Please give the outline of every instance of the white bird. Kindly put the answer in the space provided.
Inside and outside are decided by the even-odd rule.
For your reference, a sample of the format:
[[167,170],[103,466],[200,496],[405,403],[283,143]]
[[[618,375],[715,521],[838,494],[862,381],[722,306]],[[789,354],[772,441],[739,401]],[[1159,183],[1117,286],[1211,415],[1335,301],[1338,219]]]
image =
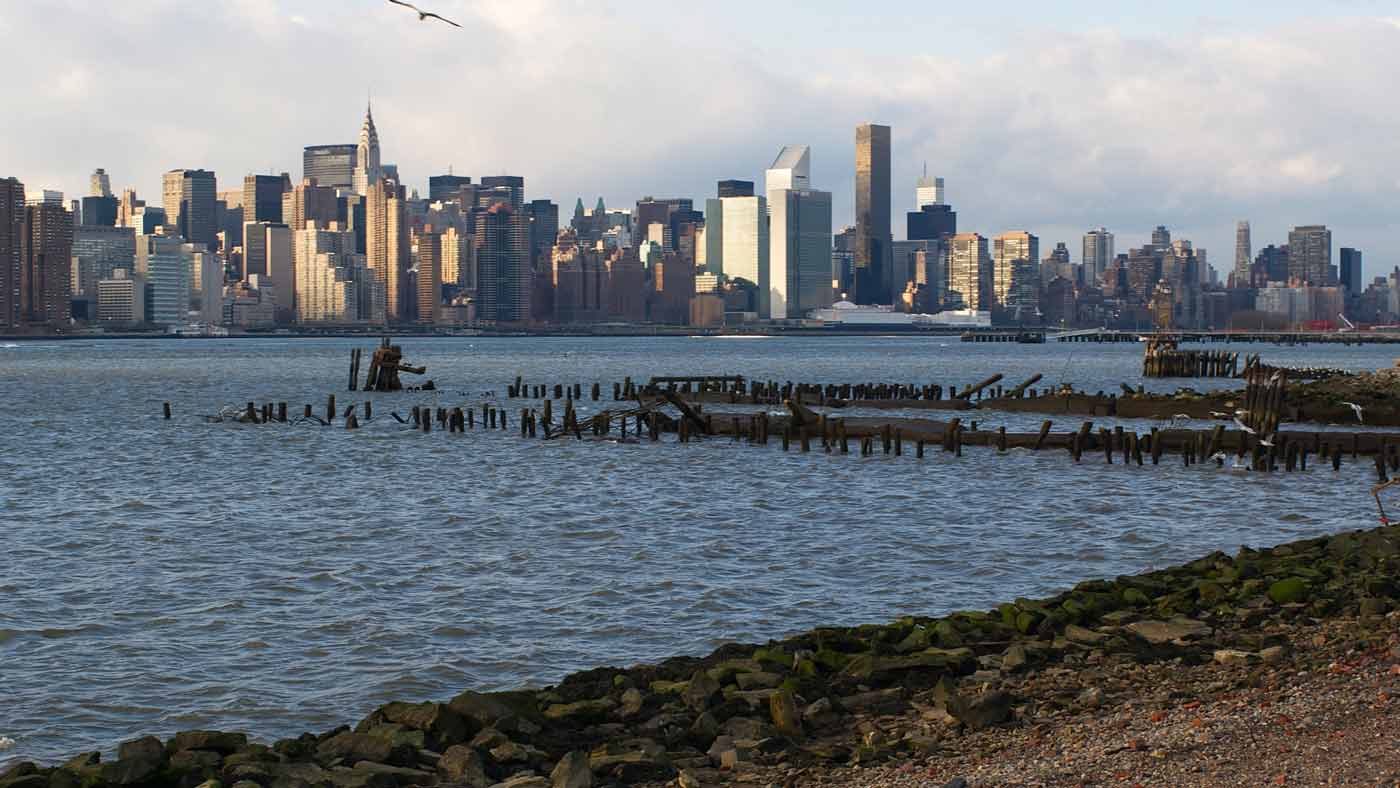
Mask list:
[[1237,428],[1244,432],[1252,435],[1256,434],[1256,431],[1241,421],[1237,417],[1233,421]]
[[1228,413],[1216,411],[1211,411],[1210,414],[1213,418],[1221,418],[1219,419],[1227,418],[1231,415]]
[[409,8],[418,13],[420,21],[424,21],[429,18],[434,18],[458,28],[462,27],[461,25],[436,13],[432,12],[423,11],[410,3],[399,0],[388,0],[390,3]]
[[1227,455],[1223,452],[1216,452],[1215,454],[1211,455],[1210,460],[1214,461],[1218,464],[1222,464],[1227,459]]
[[1258,441],[1259,445],[1272,448],[1274,444],[1271,439],[1275,436],[1271,435],[1264,438],[1260,438]]
[[1363,416],[1363,408],[1357,404],[1350,402],[1343,402],[1340,404],[1350,407],[1355,413],[1359,423],[1364,423]]
[[1174,425],[1181,423],[1189,422],[1191,420],[1191,416],[1187,414],[1174,414],[1171,418],[1170,423]]
[[0,736],[0,752],[12,749],[16,746],[17,742],[12,738],[4,736]]

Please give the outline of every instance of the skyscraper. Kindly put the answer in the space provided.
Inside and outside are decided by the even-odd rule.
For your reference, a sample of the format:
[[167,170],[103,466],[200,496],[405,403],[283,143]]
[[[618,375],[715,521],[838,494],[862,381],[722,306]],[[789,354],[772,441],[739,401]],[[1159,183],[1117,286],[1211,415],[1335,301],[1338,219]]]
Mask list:
[[891,295],[885,288],[885,271],[890,262],[892,237],[891,222],[890,162],[891,158],[891,127],[866,123],[856,127],[856,245],[854,257],[854,285],[851,300],[859,304],[890,303]]
[[945,303],[952,309],[965,309],[979,311],[990,311],[993,305],[993,282],[992,261],[988,251],[987,239],[976,233],[963,233],[951,237],[950,242]]
[[1359,296],[1362,292],[1362,251],[1344,246],[1340,251],[1340,285],[1347,290],[1349,296]]
[[295,232],[306,229],[307,222],[313,222],[318,229],[327,229],[331,223],[341,220],[339,203],[334,189],[320,185],[312,179],[304,179],[301,183],[279,195],[279,206],[277,212],[282,218],[278,221],[286,224]]
[[217,187],[215,172],[203,170],[175,169],[166,173],[163,179],[163,201],[167,221],[176,227],[176,232],[188,242],[204,244],[208,248],[214,249],[217,245],[216,198]]
[[532,269],[536,271],[548,270],[552,268],[552,251],[559,229],[559,206],[548,199],[536,199],[526,204],[524,211],[528,225],[530,248],[530,258]]
[[293,229],[284,223],[248,222],[243,225],[244,245],[243,261],[244,267],[244,280],[249,282],[254,274],[260,278],[260,286],[270,286],[274,288],[276,301],[276,320],[280,323],[288,323],[297,312],[296,293],[297,279]]
[[357,194],[367,194],[372,187],[379,183],[381,177],[380,142],[372,115],[372,109],[367,105],[366,115],[362,125],[356,149],[356,157],[353,175],[353,188]]
[[806,146],[786,146],[765,175],[769,221],[768,309],[762,317],[776,320],[801,318],[809,311],[830,306],[832,299],[831,277],[832,261],[832,193],[810,189],[810,149]]
[[[280,223],[288,220],[283,215],[283,195],[290,187],[288,175],[245,175],[242,194],[243,218],[244,222],[269,222]],[[300,226],[292,222],[293,227]]]
[[944,177],[930,177],[927,173],[927,167],[925,166],[923,176],[918,180],[916,188],[916,210],[920,211],[929,206],[945,205],[944,184]]
[[519,215],[524,210],[524,201],[525,185],[524,178],[520,176],[500,175],[498,176],[485,176],[480,179],[480,183],[483,190],[508,190],[509,200],[512,210]]
[[993,240],[993,286],[996,304],[1006,311],[1011,318],[1019,322],[1033,318],[1038,310],[1039,275],[1037,268],[1039,264],[1039,243],[1037,237],[1025,231],[1006,232]]
[[761,315],[769,315],[770,253],[768,206],[765,196],[715,198],[707,201],[705,238],[707,272],[723,274],[731,279],[741,278],[758,287],[759,299],[758,310]]
[[116,225],[119,211],[119,200],[111,195],[103,196],[94,195],[82,197],[81,226],[111,227]]
[[19,298],[22,236],[24,225],[25,188],[23,184],[15,178],[0,179],[0,325],[13,326],[18,324],[19,312]]
[[109,176],[103,168],[96,168],[90,177],[90,196],[101,197],[111,197],[112,195]]
[[1332,235],[1325,225],[1297,226],[1290,231],[1288,248],[1289,262],[1289,277],[1316,286],[1325,286],[1329,284],[1332,246]]
[[472,178],[468,176],[458,176],[451,174],[429,176],[429,201],[434,202],[451,200],[458,197],[462,187],[472,185]]
[[1163,225],[1158,225],[1153,231],[1151,235],[1151,245],[1159,250],[1168,250],[1171,246],[1171,234],[1167,227]]
[[72,250],[72,276],[75,293],[91,296],[96,295],[96,284],[99,280],[112,278],[115,269],[133,269],[135,250],[135,234],[132,227],[80,226],[75,229]]
[[1082,248],[1082,264],[1084,285],[1088,287],[1098,287],[1109,265],[1115,258],[1113,234],[1101,227],[1096,230],[1092,230],[1084,234]]
[[60,204],[45,202],[26,206],[22,247],[20,308],[25,322],[49,325],[59,325],[68,322],[71,315],[71,257],[73,238],[73,215]]
[[366,264],[373,271],[385,294],[385,317],[387,322],[395,323],[405,319],[407,303],[410,296],[407,292],[407,272],[409,260],[409,244],[404,189],[394,181],[381,179],[371,186],[366,201]]
[[352,189],[354,185],[354,176],[358,159],[358,146],[353,144],[312,145],[303,149],[303,180],[314,178],[320,185],[336,189]]
[[508,203],[499,203],[476,214],[475,237],[478,276],[477,313],[481,320],[504,322],[529,322],[531,318],[530,308],[532,275],[529,262],[529,236],[525,216],[514,211]]
[[736,197],[750,197],[754,196],[754,183],[751,181],[732,179],[719,181],[717,185],[717,194],[719,198]]
[[1250,274],[1250,267],[1253,260],[1250,223],[1246,221],[1238,221],[1236,227],[1236,236],[1235,259],[1233,271],[1233,281],[1235,287],[1243,288],[1249,286]]
[[437,323],[439,308],[442,302],[443,264],[442,235],[429,226],[416,236],[417,291],[416,296],[416,323],[430,325]]
[[136,240],[136,272],[145,280],[150,294],[146,307],[151,322],[158,325],[173,326],[185,324],[188,311],[191,273],[189,261],[181,252],[182,241],[177,237],[160,235],[137,235]]

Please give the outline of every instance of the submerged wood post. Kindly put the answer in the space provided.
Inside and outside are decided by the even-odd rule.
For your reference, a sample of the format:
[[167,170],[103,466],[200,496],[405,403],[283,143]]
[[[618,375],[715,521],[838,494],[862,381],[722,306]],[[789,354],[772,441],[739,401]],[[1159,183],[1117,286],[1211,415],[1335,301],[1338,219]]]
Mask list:
[[327,401],[326,416],[327,421],[333,421],[335,417],[335,394],[330,394]]
[[1083,442],[1083,432],[1075,432],[1071,438],[1071,452],[1073,461],[1076,463],[1080,462],[1082,454]]
[[1035,452],[1041,450],[1045,442],[1052,427],[1052,420],[1046,420],[1042,422],[1034,447]]
[[354,348],[351,352],[351,357],[349,373],[349,391],[355,391],[357,387],[358,370],[360,355],[360,348]]
[[308,419],[312,418],[313,413],[313,409],[312,405],[308,403],[304,405],[304,411],[303,418]]
[[916,459],[923,459],[925,451],[925,441],[921,439],[916,441]]
[[1139,434],[1135,430],[1129,434],[1129,441],[1132,458],[1135,463],[1141,467],[1144,463],[1141,448],[1141,443]]
[[163,415],[165,420],[170,420],[172,417],[172,410],[171,405],[168,401],[163,404]]
[[843,454],[849,454],[848,438],[845,423],[845,419],[839,419],[836,424],[837,433],[840,446],[840,452]]
[[894,446],[894,452],[895,456],[902,456],[902,447],[903,443],[902,434],[902,430],[896,429],[893,436]]
[[352,412],[345,421],[345,428],[348,430],[353,430],[358,428],[359,424],[357,416]]
[[1007,452],[1007,438],[1005,425],[998,427],[996,439],[996,445],[998,452],[1003,453]]
[[[287,402],[283,401],[278,403],[278,420],[283,423],[288,422],[288,406]],[[368,415],[365,416],[368,420]]]
[[1106,460],[1106,464],[1113,465],[1113,444],[1111,439],[1112,433],[1106,428],[1100,428],[1100,432],[1099,436],[1102,442]]
[[1151,431],[1150,442],[1151,440],[1151,459],[1154,466],[1159,464],[1162,452],[1162,434],[1158,428],[1154,427]]
[[254,401],[251,401],[246,404],[244,419],[249,422],[255,424],[259,422]]

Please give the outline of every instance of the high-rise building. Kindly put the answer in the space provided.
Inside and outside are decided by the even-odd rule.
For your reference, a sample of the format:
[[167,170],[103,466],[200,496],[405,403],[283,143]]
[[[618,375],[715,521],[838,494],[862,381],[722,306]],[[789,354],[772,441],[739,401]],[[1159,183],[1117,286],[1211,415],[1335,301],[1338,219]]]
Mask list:
[[934,240],[957,234],[957,215],[948,204],[939,204],[924,205],[919,211],[906,213],[906,237],[910,240]]
[[1239,221],[1236,225],[1236,236],[1235,259],[1232,278],[1235,287],[1243,288],[1249,286],[1250,276],[1250,267],[1253,260],[1251,237],[1251,227],[1249,221]]
[[1289,232],[1289,277],[1303,283],[1319,286],[1329,285],[1332,247],[1332,233],[1323,225],[1296,226]]
[[529,262],[529,229],[523,215],[514,211],[508,203],[499,203],[476,214],[475,239],[478,275],[477,300],[477,314],[480,319],[505,323],[524,323],[530,321],[532,273]]
[[74,230],[71,283],[74,294],[90,296],[95,294],[98,281],[111,278],[116,269],[133,269],[135,254],[135,230],[128,227],[80,226]]
[[12,177],[0,180],[0,326],[13,326],[19,324],[19,315],[22,249],[25,207],[25,188],[21,182]]
[[313,145],[303,149],[303,180],[315,179],[319,185],[337,189],[353,189],[356,166],[358,146],[353,144]]
[[705,241],[707,246],[706,265],[709,272],[724,275],[730,279],[743,279],[758,288],[759,296],[758,312],[763,315],[769,314],[770,262],[770,242],[767,200],[764,196],[718,198],[707,200]]
[[1006,232],[993,240],[993,287],[996,303],[1014,320],[1020,322],[1032,319],[1038,311],[1039,274],[1037,268],[1039,264],[1039,242],[1037,237],[1025,231]]
[[528,225],[530,248],[530,257],[532,270],[539,271],[552,269],[551,253],[559,231],[559,206],[548,199],[535,199],[525,205],[524,212]]
[[255,222],[288,223],[295,227],[302,226],[283,216],[283,194],[290,190],[289,176],[285,173],[281,175],[248,175],[244,177],[242,194],[243,222]]
[[163,180],[163,200],[167,221],[176,228],[177,233],[190,243],[200,243],[212,249],[217,247],[216,200],[217,186],[215,172],[200,170],[177,169],[166,173]]
[[1083,272],[1084,285],[1088,287],[1097,287],[1103,278],[1105,272],[1115,257],[1113,234],[1101,227],[1096,230],[1091,230],[1083,236],[1081,261]]
[[952,237],[950,241],[945,304],[951,309],[965,309],[979,311],[991,311],[994,302],[993,287],[993,267],[986,238],[976,233],[962,233]]
[[81,201],[81,211],[80,226],[112,227],[117,224],[119,209],[119,200],[111,195],[101,196],[95,195],[83,197]]
[[224,279],[224,268],[222,259],[215,253],[199,244],[182,244],[181,253],[190,271],[189,311],[197,313],[197,322],[215,325],[222,321],[222,302]]
[[468,176],[457,176],[453,174],[429,176],[429,198],[431,202],[445,201],[455,199],[460,193],[463,187],[472,186],[472,178]]
[[24,322],[48,325],[59,325],[69,322],[71,315],[71,257],[73,238],[73,215],[60,204],[45,202],[26,206],[22,242],[20,310]]
[[1170,248],[1172,243],[1170,232],[1166,226],[1162,225],[1158,225],[1153,231],[1151,235],[1151,245],[1159,250],[1166,250]]
[[437,323],[442,299],[443,269],[442,236],[428,225],[423,231],[416,234],[415,254],[417,271],[416,294],[416,323],[430,325]]
[[322,322],[354,322],[361,319],[358,281],[364,274],[363,257],[356,252],[355,234],[334,223],[326,228],[306,226],[294,233],[294,266],[296,273],[295,295],[297,321],[301,323]]
[[280,221],[288,225],[295,232],[305,229],[308,222],[314,222],[316,227],[320,229],[328,228],[330,224],[344,220],[340,213],[341,206],[334,189],[320,185],[312,179],[304,179],[301,183],[279,195],[280,202],[277,213],[283,217]]
[[738,197],[750,197],[754,196],[754,182],[750,181],[734,179],[720,180],[717,185],[717,193],[719,198]]
[[460,230],[452,226],[446,226],[443,231],[440,243],[442,254],[442,279],[445,284],[453,285],[462,290],[476,291],[476,266],[471,233],[465,229]]
[[355,167],[353,174],[353,188],[356,193],[364,195],[380,181],[382,174],[379,137],[372,116],[372,109],[367,105],[366,115],[362,125],[356,149]]
[[832,302],[831,278],[832,258],[832,193],[810,189],[810,149],[806,146],[786,146],[766,173],[767,204],[769,209],[768,302],[762,317],[778,320],[803,318],[809,311],[828,307]]
[[128,222],[137,235],[154,234],[159,228],[171,226],[164,208],[153,206],[142,206],[135,208]]
[[97,305],[96,318],[101,321],[125,324],[136,324],[145,322],[146,312],[146,283],[144,278],[128,269],[115,269],[110,277],[99,280],[95,286]]
[[554,320],[562,325],[600,320],[606,316],[608,307],[607,274],[598,251],[581,246],[574,231],[570,229],[560,235],[557,245],[551,249],[551,262],[554,291]]
[[1053,250],[1042,260],[1040,268],[1040,280],[1043,287],[1057,276],[1071,282],[1075,280],[1072,261],[1067,245],[1063,242],[1059,242]]
[[926,166],[924,173],[917,183],[916,192],[916,211],[922,211],[925,207],[945,205],[944,187],[944,178],[928,176]]
[[137,209],[145,207],[145,202],[137,198],[135,190],[130,188],[125,188],[119,200],[118,207],[117,226],[133,227],[132,218]]
[[144,279],[148,288],[147,315],[150,323],[166,326],[176,326],[185,324],[188,311],[191,273],[188,260],[182,253],[182,239],[172,236],[143,234],[136,237],[136,273]]
[[1347,290],[1349,296],[1359,296],[1362,291],[1362,251],[1344,246],[1340,251],[1340,285]]
[[407,303],[411,297],[407,290],[407,273],[409,265],[409,240],[404,188],[394,181],[382,179],[371,186],[366,201],[366,264],[373,271],[385,294],[385,317],[388,322],[397,323],[407,318]]
[[890,172],[891,148],[891,127],[867,123],[856,127],[856,179],[855,183],[856,231],[856,245],[854,257],[854,285],[851,300],[859,304],[891,303],[891,294],[885,290],[886,272],[892,251]]
[[252,277],[258,277],[261,283],[258,287],[273,287],[276,297],[278,322],[288,323],[296,313],[296,283],[294,237],[292,229],[284,223],[250,222],[243,225],[244,244],[243,255],[244,281],[253,282]]
[[104,168],[96,168],[90,177],[90,191],[89,196],[102,197],[112,197],[110,179]]
[[485,176],[480,179],[480,184],[483,190],[507,190],[500,193],[509,194],[509,200],[512,210],[518,214],[524,209],[524,202],[525,187],[524,178],[520,176],[499,175],[501,176]]

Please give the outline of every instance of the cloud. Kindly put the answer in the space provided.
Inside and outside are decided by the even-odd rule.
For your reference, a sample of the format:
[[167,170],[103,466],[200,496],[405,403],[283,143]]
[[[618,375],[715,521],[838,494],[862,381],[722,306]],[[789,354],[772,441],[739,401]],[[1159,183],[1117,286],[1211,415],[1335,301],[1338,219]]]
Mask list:
[[1228,260],[1235,219],[1251,218],[1260,240],[1278,240],[1291,223],[1327,222],[1337,229],[1338,245],[1363,245],[1371,262],[1400,254],[1392,206],[1400,179],[1400,105],[1380,100],[1400,69],[1400,27],[1395,19],[1312,19],[1241,33],[1159,34],[1019,28],[969,49],[948,49],[948,35],[909,36],[904,16],[872,17],[866,27],[898,26],[901,45],[876,48],[884,38],[867,29],[850,45],[797,14],[792,29],[738,26],[724,7],[657,9],[640,3],[434,0],[433,7],[467,29],[418,22],[410,12],[371,0],[244,0],[213,5],[157,0],[97,5],[76,0],[0,8],[0,24],[15,62],[57,64],[48,78],[11,82],[8,117],[26,119],[0,128],[9,173],[33,185],[81,190],[92,167],[105,166],[118,183],[154,194],[162,171],[181,166],[213,167],[226,187],[251,171],[299,171],[303,145],[354,141],[366,96],[372,94],[385,156],[419,189],[436,172],[525,174],[530,193],[570,206],[578,196],[622,206],[646,194],[707,197],[721,177],[757,179],[783,143],[812,144],[815,183],[834,192],[837,222],[850,221],[854,125],[865,120],[895,126],[894,204],[897,213],[912,208],[913,186],[924,162],[946,179],[963,227],[991,235],[1013,227],[1071,228],[1109,225],[1125,245],[1163,222]]

